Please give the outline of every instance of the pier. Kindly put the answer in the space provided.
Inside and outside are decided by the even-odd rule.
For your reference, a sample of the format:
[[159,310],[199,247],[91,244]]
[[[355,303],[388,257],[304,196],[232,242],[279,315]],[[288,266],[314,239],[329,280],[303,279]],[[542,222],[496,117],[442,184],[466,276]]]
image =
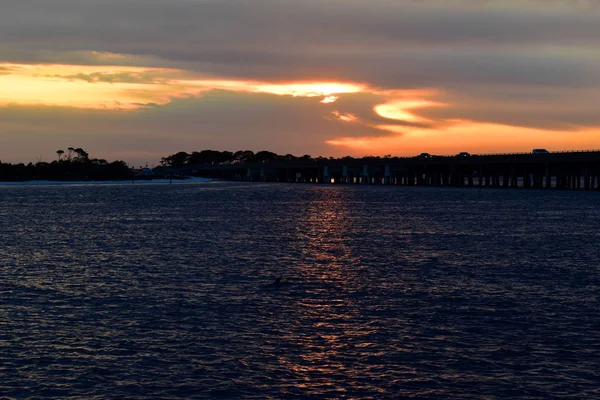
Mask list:
[[465,153],[455,156],[437,156],[424,153],[417,157],[348,159],[327,159],[300,161],[281,161],[253,164],[235,164],[201,165],[194,166],[194,173],[198,176],[227,180],[271,182],[317,183],[328,184],[356,184],[422,186],[478,187],[501,188],[568,189],[595,190],[600,189],[600,151],[574,151],[570,152],[495,154],[470,155]]

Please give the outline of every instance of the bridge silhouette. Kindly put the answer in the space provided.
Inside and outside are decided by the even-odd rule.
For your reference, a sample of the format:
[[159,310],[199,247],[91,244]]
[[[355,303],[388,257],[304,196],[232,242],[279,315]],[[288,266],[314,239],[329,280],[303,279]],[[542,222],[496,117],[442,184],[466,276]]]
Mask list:
[[374,158],[356,159],[334,159],[278,161],[255,164],[238,164],[198,165],[194,167],[194,175],[219,179],[245,181],[345,184],[375,184],[417,186],[487,187],[520,188],[575,189],[600,189],[600,149],[599,150],[573,151],[537,153],[477,154],[472,155],[465,153],[455,156],[437,156],[424,153],[415,157]]

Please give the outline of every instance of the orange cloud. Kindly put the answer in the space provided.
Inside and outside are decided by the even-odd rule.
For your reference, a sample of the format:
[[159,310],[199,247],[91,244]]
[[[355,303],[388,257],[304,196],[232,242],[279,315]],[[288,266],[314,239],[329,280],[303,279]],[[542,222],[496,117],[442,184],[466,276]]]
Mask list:
[[349,113],[344,114],[339,112],[340,111],[336,110],[330,113],[335,116],[338,120],[345,122],[354,122],[358,121],[358,117],[353,114]]
[[205,90],[213,90],[218,89],[238,92],[259,93],[264,93],[283,96],[304,97],[326,97],[321,103],[331,103],[338,99],[337,95],[369,91],[368,87],[360,84],[339,82],[290,82],[270,83],[255,81],[202,79],[200,80],[182,80],[172,81],[176,84],[192,88],[192,87],[201,88]]
[[[0,106],[11,104],[26,105],[45,105],[81,108],[130,110],[139,108],[149,103],[164,104],[170,101],[172,89],[167,80],[168,75],[177,72],[172,70],[153,68],[101,66],[49,65],[34,65],[2,64],[1,66],[9,69],[10,73],[0,76]],[[113,82],[110,77],[118,77]]]
[[[0,87],[4,88],[0,94],[0,106],[9,104],[28,105],[49,105],[82,108],[132,110],[141,108],[148,104],[164,105],[176,98],[199,95],[204,92],[217,89],[237,92],[264,93],[281,96],[306,97],[324,97],[323,104],[334,102],[340,94],[357,93],[369,89],[364,85],[340,82],[288,82],[274,83],[238,80],[198,79],[185,78],[186,71],[162,68],[148,68],[124,66],[38,65],[10,64],[0,64],[3,73],[0,77]],[[99,53],[97,57],[118,58],[123,56],[110,53]]]
[[329,95],[331,96],[326,96],[321,102],[321,103],[326,104],[335,102],[338,98],[338,96]]
[[420,116],[411,111],[423,108],[448,106],[446,104],[427,100],[417,99],[398,99],[387,103],[374,106],[374,111],[380,116],[384,118],[401,121],[415,123],[427,123],[432,121]]

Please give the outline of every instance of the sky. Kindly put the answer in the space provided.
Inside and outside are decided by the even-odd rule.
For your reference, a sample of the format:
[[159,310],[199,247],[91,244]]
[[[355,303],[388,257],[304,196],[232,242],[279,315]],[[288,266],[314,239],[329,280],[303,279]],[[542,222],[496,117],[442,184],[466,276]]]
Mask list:
[[59,149],[83,147],[93,158],[120,159],[134,165],[157,165],[160,159],[178,151],[217,150],[267,150],[282,154],[323,156],[416,155],[425,151],[432,154],[528,152],[537,147],[555,151],[600,149],[600,0],[113,0],[0,0],[0,161],[5,162],[53,161]]

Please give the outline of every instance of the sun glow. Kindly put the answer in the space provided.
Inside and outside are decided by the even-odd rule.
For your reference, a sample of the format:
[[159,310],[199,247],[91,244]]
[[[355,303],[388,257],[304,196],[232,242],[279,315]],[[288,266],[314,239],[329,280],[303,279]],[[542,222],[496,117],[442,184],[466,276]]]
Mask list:
[[307,97],[314,97],[329,96],[337,94],[352,93],[356,93],[366,90],[365,86],[352,83],[330,83],[315,82],[315,83],[261,84],[254,84],[248,85],[252,88],[255,88],[257,91],[262,92],[283,95],[287,95]]
[[202,79],[204,80],[179,80],[175,83],[188,86],[194,86],[209,89],[219,89],[253,93],[266,93],[275,95],[299,97],[324,97],[323,103],[330,103],[337,100],[339,94],[357,93],[369,90],[366,86],[358,84],[350,83],[318,82],[291,82],[269,83],[254,81],[218,80]]

